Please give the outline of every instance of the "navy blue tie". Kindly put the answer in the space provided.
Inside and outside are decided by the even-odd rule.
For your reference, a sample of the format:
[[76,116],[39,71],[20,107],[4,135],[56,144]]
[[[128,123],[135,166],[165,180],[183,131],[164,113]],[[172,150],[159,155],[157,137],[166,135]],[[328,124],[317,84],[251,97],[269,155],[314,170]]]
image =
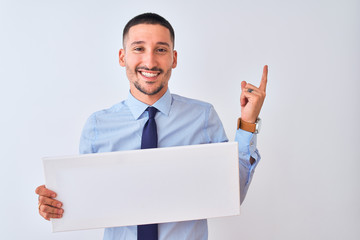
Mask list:
[[[152,107],[148,107],[147,109],[149,117],[148,121],[145,124],[143,130],[141,145],[141,149],[153,148],[157,148],[158,139],[157,136],[157,130],[156,123],[154,118],[158,110],[156,108]],[[137,239],[140,240],[158,240],[158,224],[148,224],[146,225],[138,225],[137,232]]]

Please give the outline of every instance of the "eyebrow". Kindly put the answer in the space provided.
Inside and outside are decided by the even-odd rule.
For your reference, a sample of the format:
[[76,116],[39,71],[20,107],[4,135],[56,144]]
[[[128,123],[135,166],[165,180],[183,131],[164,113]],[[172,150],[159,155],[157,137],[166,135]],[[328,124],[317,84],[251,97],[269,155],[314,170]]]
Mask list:
[[[143,44],[146,42],[144,41],[135,41],[131,43],[131,46],[139,44]],[[164,45],[170,47],[169,43],[165,42],[157,42],[156,44],[160,45]]]

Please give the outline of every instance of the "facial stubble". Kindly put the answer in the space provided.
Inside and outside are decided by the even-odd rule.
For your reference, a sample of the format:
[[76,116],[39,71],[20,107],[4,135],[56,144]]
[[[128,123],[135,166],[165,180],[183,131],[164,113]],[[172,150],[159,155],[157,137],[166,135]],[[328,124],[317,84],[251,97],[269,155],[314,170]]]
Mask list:
[[[166,81],[162,81],[160,85],[155,89],[152,91],[148,91],[142,86],[141,85],[138,78],[136,77],[136,80],[132,82],[136,89],[138,90],[142,93],[149,96],[155,95],[161,91],[165,86],[165,85],[168,81],[170,79],[172,68],[170,68],[165,72],[164,77],[164,79],[169,79]],[[134,73],[131,73],[131,74],[136,76],[137,74],[137,73],[141,74],[138,70],[138,69],[151,70],[145,67],[140,67],[135,69]],[[161,69],[157,69],[155,70],[162,72],[160,73],[161,75],[164,71]],[[145,83],[148,84],[157,84],[155,83]],[[127,70],[129,69],[131,69],[126,66]],[[155,69],[150,69],[153,70]]]

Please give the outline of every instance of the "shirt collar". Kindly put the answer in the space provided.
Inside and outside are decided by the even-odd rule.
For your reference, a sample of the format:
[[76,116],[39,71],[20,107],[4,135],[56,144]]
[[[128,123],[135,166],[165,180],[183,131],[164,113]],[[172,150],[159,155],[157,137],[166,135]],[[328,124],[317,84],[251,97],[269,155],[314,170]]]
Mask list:
[[[147,108],[150,106],[140,101],[133,96],[129,90],[129,94],[127,100],[125,101],[135,119],[139,119],[140,117]],[[167,89],[166,93],[156,102],[152,105],[154,107],[158,109],[158,111],[168,116],[170,111],[171,105],[171,95],[169,89]]]

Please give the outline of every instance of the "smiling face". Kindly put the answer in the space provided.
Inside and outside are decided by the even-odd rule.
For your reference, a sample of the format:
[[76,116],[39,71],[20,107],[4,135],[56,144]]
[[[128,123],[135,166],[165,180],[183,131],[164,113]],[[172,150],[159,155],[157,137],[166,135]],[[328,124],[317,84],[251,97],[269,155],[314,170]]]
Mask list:
[[126,68],[126,73],[130,83],[130,90],[133,96],[144,103],[151,105],[161,98],[168,88],[168,82],[170,78],[172,69],[176,67],[177,63],[177,52],[173,48],[173,43],[171,39],[169,30],[165,27],[158,24],[139,24],[131,27],[124,41],[124,49],[121,49],[119,53],[119,61],[120,65]]

